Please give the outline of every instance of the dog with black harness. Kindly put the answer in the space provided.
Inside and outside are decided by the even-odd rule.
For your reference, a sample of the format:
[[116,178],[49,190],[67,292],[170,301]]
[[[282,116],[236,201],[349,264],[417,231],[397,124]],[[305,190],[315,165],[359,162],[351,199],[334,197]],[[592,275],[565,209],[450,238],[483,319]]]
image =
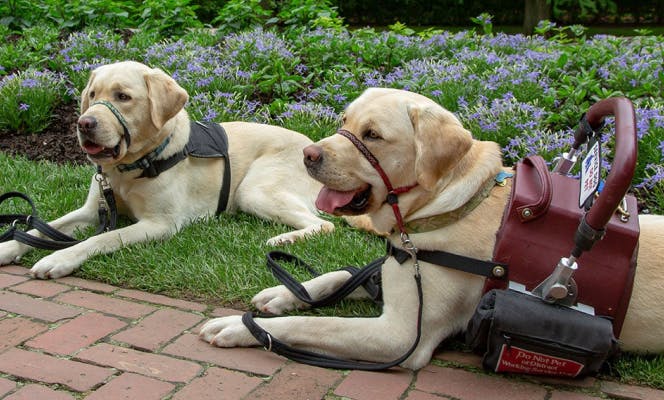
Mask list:
[[[401,90],[370,88],[347,107],[342,128],[336,134],[304,149],[305,163],[310,174],[324,184],[316,204],[320,209],[339,215],[367,215],[374,230],[388,232],[388,254],[381,259],[382,315],[370,318],[233,316],[209,320],[201,330],[201,338],[221,347],[261,345],[299,361],[341,368],[380,369],[396,364],[416,370],[427,364],[441,340],[466,330],[469,344],[484,356],[484,366],[498,372],[516,372],[562,376],[578,376],[596,371],[617,349],[640,352],[663,352],[664,312],[659,294],[664,286],[664,216],[637,216],[636,203],[628,191],[635,160],[634,111],[627,99],[612,99],[592,106],[579,128],[574,153],[588,140],[589,154],[582,163],[588,170],[581,181],[567,175],[575,157],[569,155],[550,173],[541,157],[529,157],[513,169],[503,168],[498,144],[474,140],[453,114],[423,96]],[[342,270],[320,275],[300,285],[307,295],[292,293],[285,285],[266,289],[255,296],[252,303],[262,313],[279,314],[320,301],[347,283],[353,271]],[[613,168],[600,191],[596,161],[597,131],[606,115],[616,115],[616,151]],[[357,298],[368,292],[359,286],[352,294]],[[595,256],[603,252],[609,261]]]
[[[34,216],[9,220],[11,238],[8,233],[0,244],[0,265],[13,263],[53,231],[61,232],[55,239],[64,246],[36,262],[30,273],[37,278],[58,278],[69,274],[95,254],[110,253],[133,243],[167,238],[195,220],[227,211],[243,211],[291,226],[295,229],[265,240],[270,244],[277,245],[303,239],[312,234],[333,231],[334,225],[320,216],[313,203],[322,185],[310,177],[300,162],[302,149],[313,142],[305,135],[276,126],[236,121],[219,124],[191,122],[184,107],[189,95],[174,79],[161,70],[131,60],[102,66],[94,70],[81,94],[81,115],[78,120],[77,133],[81,148],[96,167],[85,205],[51,222],[47,233],[34,229],[16,236],[19,225],[26,229],[43,227]],[[80,241],[72,239],[73,232],[99,224],[106,210],[117,210],[116,214],[128,216],[134,223],[115,229],[102,229],[95,235]],[[36,239],[18,241],[29,236]]]

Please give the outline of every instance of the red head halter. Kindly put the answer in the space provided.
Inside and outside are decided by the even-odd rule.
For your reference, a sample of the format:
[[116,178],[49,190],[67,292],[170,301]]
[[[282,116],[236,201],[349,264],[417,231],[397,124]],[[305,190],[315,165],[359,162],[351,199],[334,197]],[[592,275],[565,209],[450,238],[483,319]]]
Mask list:
[[379,161],[359,139],[349,131],[340,128],[336,133],[345,137],[351,141],[360,152],[376,170],[382,179],[388,191],[386,202],[392,206],[396,221],[401,234],[405,234],[405,229],[402,216],[398,204],[398,195],[407,192],[418,185],[416,183],[412,185],[399,187],[394,189],[387,175],[380,165]]

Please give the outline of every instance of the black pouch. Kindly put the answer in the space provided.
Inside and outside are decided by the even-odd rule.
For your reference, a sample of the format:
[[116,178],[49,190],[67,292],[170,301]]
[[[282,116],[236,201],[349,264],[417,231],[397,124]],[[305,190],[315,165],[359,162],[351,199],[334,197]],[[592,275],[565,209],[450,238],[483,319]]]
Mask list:
[[466,333],[466,342],[475,352],[484,356],[482,362],[484,367],[496,372],[533,374],[563,377],[577,377],[598,371],[604,362],[617,351],[617,341],[614,336],[611,320],[591,315],[563,306],[545,303],[539,298],[512,290],[493,289],[484,295],[468,325]]

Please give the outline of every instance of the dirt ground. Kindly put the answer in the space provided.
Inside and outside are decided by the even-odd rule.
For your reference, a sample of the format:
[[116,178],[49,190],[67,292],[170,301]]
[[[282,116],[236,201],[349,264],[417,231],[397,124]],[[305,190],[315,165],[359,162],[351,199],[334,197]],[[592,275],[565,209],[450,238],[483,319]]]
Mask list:
[[54,116],[52,122],[46,130],[37,134],[20,134],[16,132],[0,132],[0,151],[12,155],[21,155],[31,160],[46,160],[61,164],[67,163],[74,164],[90,164],[85,155],[79,146],[76,136],[76,122],[78,118],[78,110],[75,104],[66,104],[58,107],[54,110]]

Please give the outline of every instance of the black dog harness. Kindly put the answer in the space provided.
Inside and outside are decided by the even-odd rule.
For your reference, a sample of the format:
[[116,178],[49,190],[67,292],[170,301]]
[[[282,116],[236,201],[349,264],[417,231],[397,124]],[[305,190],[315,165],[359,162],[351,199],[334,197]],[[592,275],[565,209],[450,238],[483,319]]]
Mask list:
[[230,177],[231,169],[228,151],[228,139],[225,131],[218,123],[191,122],[189,140],[184,149],[165,159],[156,159],[170,141],[170,135],[153,151],[131,164],[122,164],[117,167],[120,172],[125,172],[142,168],[143,172],[136,178],[153,178],[158,176],[163,172],[171,168],[187,157],[206,158],[224,158],[224,173],[217,207],[215,215],[219,215],[226,209],[230,194]]

